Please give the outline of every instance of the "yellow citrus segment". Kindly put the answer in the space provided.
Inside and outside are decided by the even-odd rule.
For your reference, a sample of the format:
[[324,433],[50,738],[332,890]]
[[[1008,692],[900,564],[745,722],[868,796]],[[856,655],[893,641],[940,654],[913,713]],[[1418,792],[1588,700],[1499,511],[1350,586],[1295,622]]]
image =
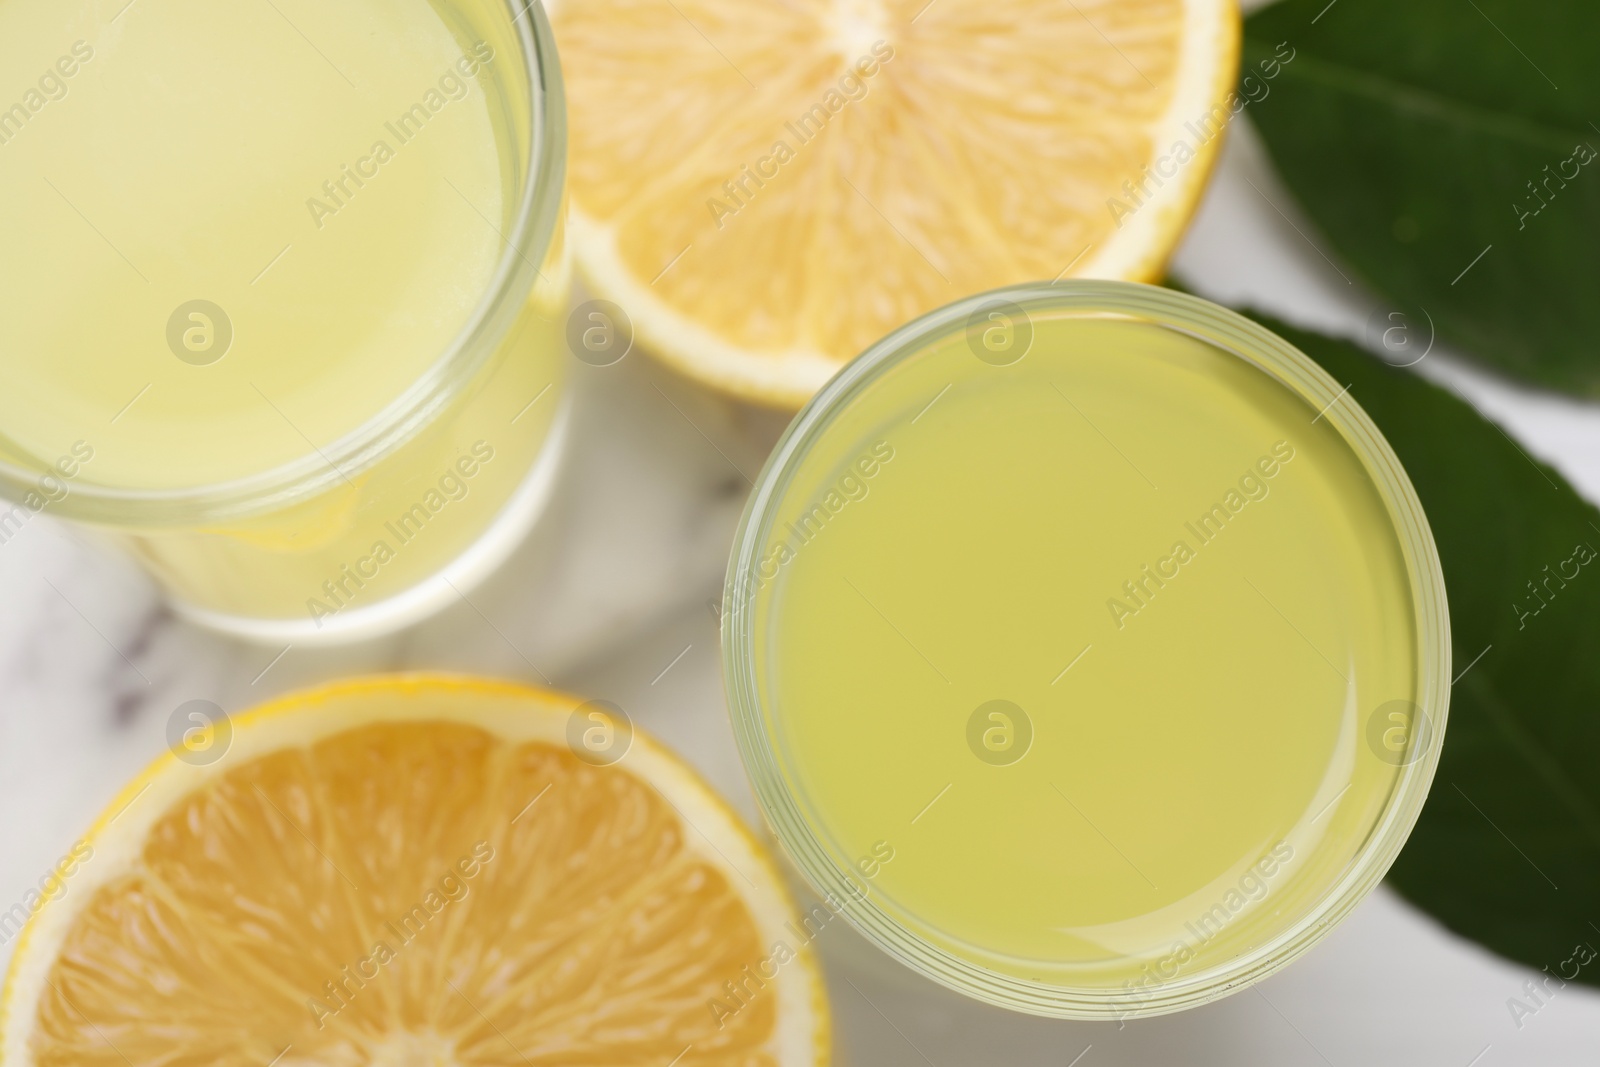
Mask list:
[[[265,751],[248,752],[257,715],[235,722],[235,748],[200,785],[178,795],[162,778],[194,776],[197,770],[168,759],[149,774],[148,796],[167,806],[147,819],[116,815],[89,839],[101,868],[91,893],[52,900],[26,934],[6,993],[6,1049],[37,1065],[435,1065],[546,1064],[810,1066],[826,1061],[826,1011],[811,955],[788,930],[792,910],[774,872],[730,813],[683,766],[639,735],[620,763],[605,767],[581,758],[560,739],[575,702],[527,689],[509,703],[499,689],[474,723],[474,684],[437,680],[422,684],[421,699],[451,701],[454,721],[425,717],[426,707],[329,731],[328,706],[288,708],[307,730],[276,724]],[[759,984],[746,977],[785,938],[794,956]],[[415,679],[408,695],[377,681],[359,703],[416,702]],[[133,849],[114,842],[125,826],[148,826]],[[745,985],[739,1001],[730,1000],[729,981]]]
[[[752,399],[798,404],[847,360],[901,323],[964,295],[1016,282],[1070,275],[1151,280],[1160,272],[1198,195],[1218,143],[1220,104],[1235,76],[1238,29],[1234,0],[724,0],[557,0],[552,15],[569,87],[573,231],[578,257],[593,287],[621,304],[650,348],[688,373]],[[1188,147],[1164,178],[1148,169],[1180,140]],[[1203,138],[1183,127],[1211,118]]]

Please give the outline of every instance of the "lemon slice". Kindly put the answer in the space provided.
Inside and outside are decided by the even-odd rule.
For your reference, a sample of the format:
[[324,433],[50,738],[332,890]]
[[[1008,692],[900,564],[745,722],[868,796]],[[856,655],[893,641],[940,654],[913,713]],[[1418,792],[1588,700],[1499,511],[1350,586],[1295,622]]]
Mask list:
[[743,398],[798,407],[849,358],[901,323],[962,296],[1007,284],[1072,276],[1148,281],[1158,278],[1197,201],[1231,111],[1226,101],[1237,71],[1239,23],[1235,0],[557,0],[549,4],[569,92],[571,227],[578,264],[591,288],[623,307],[645,347],[687,374]]
[[111,806],[75,853],[82,861],[25,927],[3,994],[3,1061],[15,1065],[294,1067],[298,1065],[818,1065],[828,1061],[828,1018],[813,952],[772,864],[726,806],[684,765],[602,706],[519,686],[434,676],[406,676],[345,683],[284,699],[198,738],[208,748],[161,758]]

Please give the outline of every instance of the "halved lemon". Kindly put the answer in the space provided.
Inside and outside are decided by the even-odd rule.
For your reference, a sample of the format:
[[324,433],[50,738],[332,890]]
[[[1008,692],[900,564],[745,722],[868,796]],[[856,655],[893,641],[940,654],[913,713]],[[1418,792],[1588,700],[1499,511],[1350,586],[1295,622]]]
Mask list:
[[404,676],[344,683],[286,698],[234,721],[226,753],[162,758],[115,801],[74,854],[82,860],[26,926],[3,994],[3,1061],[15,1065],[290,1067],[297,1065],[818,1065],[828,1061],[828,1017],[813,953],[772,864],[726,806],[682,763],[642,735],[630,737],[605,707],[514,685],[438,676]]
[[1239,21],[1236,0],[549,0],[569,96],[571,227],[578,264],[591,288],[623,307],[645,347],[689,375],[741,397],[791,407],[801,404],[846,361],[899,324],[965,295],[1017,282],[1074,276],[1150,281],[1158,278],[1196,203],[1232,110],[1227,102],[1238,62]]

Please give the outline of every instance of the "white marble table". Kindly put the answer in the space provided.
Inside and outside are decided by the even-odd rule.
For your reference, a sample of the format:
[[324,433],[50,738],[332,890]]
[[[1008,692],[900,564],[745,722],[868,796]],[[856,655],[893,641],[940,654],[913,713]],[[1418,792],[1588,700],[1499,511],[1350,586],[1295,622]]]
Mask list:
[[[539,681],[615,701],[699,766],[752,821],[756,813],[727,728],[712,612],[735,522],[751,479],[783,426],[783,418],[711,397],[634,354],[612,368],[579,367],[575,433],[555,511],[501,573],[445,614],[392,639],[330,651],[255,647],[217,637],[174,619],[139,572],[46,517],[0,548],[0,907],[16,902],[130,776],[163,750],[167,717],[182,702],[203,697],[234,711],[285,690],[350,673],[408,668],[458,669]],[[1125,1025],[1050,1022],[981,1008],[930,986],[875,955],[840,923],[821,937],[839,1023],[839,1059],[844,1064],[918,1067],[1150,1064],[1575,1065],[1596,1063],[1600,992],[1569,986],[1518,1028],[1505,1005],[1531,974],[1454,937],[1381,888],[1322,947],[1258,988],[1197,1011]],[[1272,177],[1249,130],[1238,123],[1201,213],[1173,267],[1188,286],[1225,304],[1258,306],[1302,325],[1358,337],[1374,299],[1343,280],[1265,198],[1293,215],[1292,201]],[[1456,362],[1440,347],[1419,367],[1497,418],[1530,452],[1555,464],[1590,498],[1600,500],[1600,408],[1515,388]]]

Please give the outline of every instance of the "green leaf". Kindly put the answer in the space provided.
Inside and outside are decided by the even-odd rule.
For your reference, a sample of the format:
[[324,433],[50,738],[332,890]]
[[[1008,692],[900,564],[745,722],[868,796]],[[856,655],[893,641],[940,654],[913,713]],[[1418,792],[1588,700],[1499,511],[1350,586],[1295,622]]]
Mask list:
[[[1262,97],[1247,109],[1283,179],[1321,233],[1310,236],[1399,307],[1426,307],[1441,336],[1488,363],[1527,380],[1592,396],[1600,391],[1600,156],[1600,82],[1593,52],[1600,39],[1600,5],[1588,0],[1554,0],[1533,4],[1501,0],[1284,0],[1252,15],[1245,23],[1243,96]],[[1281,41],[1295,52],[1270,81],[1261,77]]]
[[[1389,874],[1390,885],[1456,932],[1534,968],[1558,968],[1581,942],[1600,947],[1600,794],[1600,544],[1600,515],[1554,470],[1532,459],[1496,426],[1459,398],[1408,371],[1391,368],[1351,344],[1252,315],[1320,363],[1372,417],[1394,449],[1416,488],[1435,537],[1447,588],[1456,675],[1442,757],[1428,801],[1409,842]],[[1600,986],[1600,964],[1581,968],[1578,980]]]

